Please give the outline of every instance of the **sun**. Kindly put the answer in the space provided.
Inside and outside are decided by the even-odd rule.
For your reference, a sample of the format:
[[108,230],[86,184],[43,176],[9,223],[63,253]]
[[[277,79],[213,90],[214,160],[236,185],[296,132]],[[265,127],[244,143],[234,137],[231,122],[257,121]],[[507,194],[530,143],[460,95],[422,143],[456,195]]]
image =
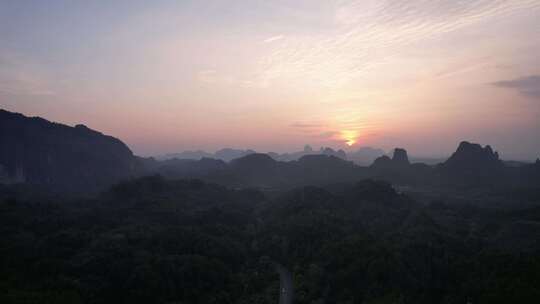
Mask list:
[[354,145],[357,141],[358,137],[358,132],[353,130],[344,130],[342,131],[341,132],[341,140],[342,138],[345,142],[345,144],[349,146],[349,147]]

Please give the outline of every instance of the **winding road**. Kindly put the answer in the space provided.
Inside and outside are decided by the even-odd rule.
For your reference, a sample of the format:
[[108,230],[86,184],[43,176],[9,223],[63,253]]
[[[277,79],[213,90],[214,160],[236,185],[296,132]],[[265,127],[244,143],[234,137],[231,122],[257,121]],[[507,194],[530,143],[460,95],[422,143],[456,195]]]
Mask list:
[[280,287],[279,304],[292,304],[293,302],[294,291],[293,286],[293,281],[291,272],[286,268],[282,265],[278,263],[275,263],[275,270],[279,273],[280,277]]

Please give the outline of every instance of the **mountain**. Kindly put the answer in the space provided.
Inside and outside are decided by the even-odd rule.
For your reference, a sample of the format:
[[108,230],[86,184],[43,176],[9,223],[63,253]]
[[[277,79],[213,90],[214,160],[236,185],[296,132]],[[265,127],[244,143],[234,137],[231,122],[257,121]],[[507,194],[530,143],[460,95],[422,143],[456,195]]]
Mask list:
[[375,169],[385,169],[392,168],[394,165],[391,158],[385,155],[384,155],[375,159],[373,163],[370,167],[370,168]]
[[[517,167],[510,167],[509,170],[511,170],[514,183],[520,186],[527,186],[536,188],[540,190],[540,183],[538,182],[540,179],[540,160],[538,159],[533,163],[529,164],[521,165]],[[538,198],[540,199],[540,195]]]
[[227,169],[227,164],[222,160],[205,157],[199,160],[185,159],[172,159],[156,162],[155,161],[149,169],[150,173],[157,173],[169,178],[205,178],[205,177]]
[[400,148],[395,148],[393,154],[392,158],[387,157],[389,156],[384,155],[377,158],[375,160],[371,166],[372,169],[400,169],[407,168],[410,164],[408,157],[407,150]]
[[280,172],[280,168],[283,163],[276,161],[267,154],[259,153],[254,153],[232,160],[229,165],[230,175],[237,186],[246,185],[260,187],[262,188],[273,187],[279,184],[279,180],[285,178],[282,172]]
[[316,154],[308,154],[295,161],[277,161],[268,154],[260,153],[253,153],[233,160],[227,163],[221,160],[210,159],[194,160],[182,160],[176,159],[164,161],[154,161],[149,167],[149,174],[159,174],[169,178],[200,178],[204,180],[233,187],[257,187],[267,189],[283,189],[301,185],[318,185],[354,181],[367,176],[366,168],[357,167],[354,163],[332,155]]
[[341,150],[335,150],[331,148],[327,147],[322,147],[316,151],[309,145],[305,145],[303,150],[295,152],[279,154],[280,153],[271,152],[267,153],[274,159],[280,161],[294,161],[298,160],[303,157],[309,155],[321,155],[332,156],[337,157],[341,159],[347,159],[347,155],[345,151]]
[[248,149],[247,150],[228,148],[224,148],[219,150],[214,153],[210,153],[200,150],[193,151],[189,150],[178,153],[172,153],[163,155],[156,157],[159,161],[175,159],[190,160],[200,160],[204,158],[212,158],[222,160],[228,162],[234,159],[242,157],[251,154],[256,153],[255,151]]
[[374,162],[377,158],[382,156],[386,153],[381,149],[374,148],[370,147],[362,147],[356,151],[348,153],[347,158],[352,161],[360,165],[366,165],[366,166]]
[[395,148],[391,158],[385,155],[377,158],[369,168],[372,176],[381,179],[400,185],[406,185],[415,186],[430,184],[434,182],[433,175],[434,171],[433,167],[423,163],[417,163],[411,164],[406,150],[401,148]]
[[286,153],[281,154],[273,152],[269,152],[268,155],[272,157],[274,159],[280,161],[295,161],[306,155],[314,155],[320,153],[315,151],[314,151],[312,147],[309,145],[305,145],[303,150],[301,151]]
[[38,185],[53,190],[91,192],[137,174],[138,161],[129,148],[122,142],[115,138],[90,129],[82,124],[72,127],[65,125],[51,122],[39,117],[27,117],[21,114],[0,110],[0,181],[7,183],[20,183]]
[[383,152],[377,149],[363,148],[352,154],[351,162],[344,151],[324,147],[315,151],[308,145],[301,151],[289,154],[257,153],[251,150],[222,149],[213,154],[207,154],[203,151],[183,152],[183,156],[193,156],[201,159],[177,159],[159,160],[134,156],[130,149],[120,140],[90,129],[82,124],[72,127],[52,122],[36,117],[31,118],[23,115],[0,110],[0,184],[23,184],[40,189],[67,192],[96,192],[114,183],[136,176],[158,174],[168,178],[196,178],[233,187],[258,187],[266,189],[287,189],[291,187],[307,185],[327,185],[352,182],[367,178],[386,180],[397,185],[426,187],[433,186],[468,187],[477,186],[536,187],[540,174],[540,160],[533,164],[506,165],[491,147],[463,141],[448,160],[435,166],[418,163],[411,164],[407,151],[401,148],[394,149],[392,157],[384,155],[377,157],[369,168],[355,165],[353,161],[360,155],[375,155]]
[[224,148],[215,152],[214,157],[215,158],[223,160],[227,162],[231,161],[231,160],[246,156],[252,154],[257,153],[254,151],[249,149],[245,150],[228,148]]
[[434,166],[423,163],[411,163],[406,150],[399,148],[395,149],[392,158],[385,155],[377,158],[369,168],[370,176],[380,179],[386,180],[398,185],[428,187],[433,186],[466,189],[492,187],[496,187],[500,190],[515,187],[534,187],[538,185],[537,181],[540,177],[540,162],[533,164],[507,165],[499,158],[499,154],[488,145],[483,147],[479,144],[462,141],[455,152],[445,161]]
[[237,170],[245,171],[266,170],[273,168],[277,162],[268,155],[261,153],[254,153],[249,155],[238,158],[231,161],[231,167]]
[[353,163],[332,155],[316,154],[310,154],[302,156],[298,161],[276,161],[268,155],[259,153],[249,155],[230,162],[230,175],[235,177],[242,185],[259,186],[266,188],[288,188],[301,185],[320,185],[355,181],[367,175],[364,169],[357,166]]
[[396,166],[405,167],[410,165],[409,158],[408,160],[408,155],[406,150],[401,148],[395,148],[392,160],[395,165]]
[[[248,155],[258,153],[255,151],[250,149],[242,150],[244,149],[224,148],[212,153],[207,152],[200,150],[193,151],[189,150],[178,153],[173,153],[162,155],[155,157],[159,161],[164,161],[173,159],[198,160],[205,158],[212,158],[222,160],[226,162],[229,162],[235,159],[241,158]],[[345,151],[341,150],[337,150],[327,147],[322,147],[318,150],[313,150],[312,146],[306,145],[302,151],[279,154],[281,153],[271,152],[265,153],[276,161],[295,161],[306,155],[321,155],[334,156],[343,159],[347,159],[348,157]]]
[[347,155],[344,150],[341,149],[336,151],[331,148],[327,147],[321,147],[320,151],[319,152],[320,154],[328,156],[333,156],[342,159],[347,159]]
[[366,175],[365,168],[361,168],[350,161],[345,160],[339,157],[331,155],[306,155],[291,164],[295,174],[292,174],[296,179],[298,185],[305,184],[318,185],[354,181],[360,179]]
[[172,153],[163,155],[156,157],[159,160],[180,159],[188,159],[199,160],[206,157],[209,158],[213,158],[214,156],[213,154],[200,150],[195,151],[187,150],[189,151],[185,151],[178,153]]
[[437,169],[442,179],[446,183],[450,183],[454,185],[480,185],[484,186],[505,185],[509,184],[509,170],[499,158],[499,154],[492,149],[489,145],[483,147],[479,144],[462,141],[455,152],[443,163],[438,165]]
[[429,165],[436,165],[444,162],[447,158],[439,157],[432,157],[414,156],[414,155],[409,157],[410,162],[414,164],[417,163],[423,163]]
[[485,170],[500,169],[503,165],[502,161],[499,158],[498,152],[494,152],[489,145],[483,147],[479,144],[464,141],[459,144],[457,149],[448,160],[443,163],[443,168],[449,170],[467,172],[471,172],[479,170]]

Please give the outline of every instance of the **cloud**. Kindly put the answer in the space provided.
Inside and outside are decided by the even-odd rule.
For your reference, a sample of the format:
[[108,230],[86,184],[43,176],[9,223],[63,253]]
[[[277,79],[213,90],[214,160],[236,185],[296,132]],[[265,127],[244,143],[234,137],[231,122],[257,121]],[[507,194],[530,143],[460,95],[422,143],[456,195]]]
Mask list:
[[532,75],[530,76],[522,77],[511,80],[505,80],[492,83],[495,87],[508,88],[516,90],[521,94],[527,96],[540,99],[540,75]]
[[269,43],[274,42],[280,40],[281,40],[285,37],[282,35],[275,35],[277,36],[273,36],[268,38],[264,40],[263,39],[263,43]]
[[322,128],[323,126],[323,124],[319,123],[309,123],[301,122],[297,122],[290,125],[294,128],[305,129]]
[[459,66],[450,68],[440,72],[435,75],[436,78],[443,78],[450,77],[466,73],[483,68],[491,66],[491,58],[481,58],[479,59],[475,59],[479,61],[480,62],[467,62]]
[[[303,135],[322,140],[337,140],[341,132],[336,130],[323,123],[315,122],[296,122],[292,124],[291,123],[290,127],[294,128],[303,134]],[[337,142],[342,142],[338,140]]]
[[278,79],[290,83],[297,81],[317,87],[330,88],[338,88],[354,79],[364,77],[373,69],[387,62],[395,56],[399,56],[403,47],[461,29],[468,26],[527,9],[531,10],[540,8],[540,2],[536,0],[470,0],[466,1],[444,0],[413,0],[377,1],[373,0],[353,1],[343,0],[335,7],[333,27],[308,35],[289,35],[273,48],[268,56],[264,57],[260,62],[260,76],[266,84]]
[[326,131],[322,132],[315,137],[317,137],[325,139],[335,139],[339,132],[335,131]]

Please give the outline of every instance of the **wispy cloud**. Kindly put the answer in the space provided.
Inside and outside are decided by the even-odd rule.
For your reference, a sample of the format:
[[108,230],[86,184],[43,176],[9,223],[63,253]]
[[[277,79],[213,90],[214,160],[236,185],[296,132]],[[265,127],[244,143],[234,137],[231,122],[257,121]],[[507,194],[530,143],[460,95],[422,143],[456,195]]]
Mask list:
[[[367,72],[399,54],[400,50],[407,45],[457,30],[501,15],[514,13],[526,9],[536,9],[540,7],[540,2],[536,0],[473,0],[465,1],[443,0],[404,0],[402,1],[340,1],[335,11],[335,26],[327,31],[301,36],[289,36],[278,43],[271,53],[260,61],[260,76],[267,83],[278,79],[295,80],[325,87],[338,87],[356,78],[364,76]],[[278,36],[266,40],[274,41]]]
[[325,126],[321,123],[309,123],[301,122],[297,122],[290,125],[294,128],[305,129],[311,129],[315,128],[315,129],[324,127]]
[[323,139],[336,139],[336,138],[339,134],[339,132],[337,131],[325,131],[316,135],[316,137]]
[[503,88],[507,88],[517,90],[521,94],[531,97],[540,99],[540,75],[533,75],[509,80],[500,81],[492,83],[495,86]]
[[480,58],[473,62],[467,62],[461,65],[444,70],[440,72],[435,75],[436,78],[445,78],[454,76],[467,73],[475,70],[491,66],[492,58]]
[[269,43],[274,42],[280,40],[281,40],[285,37],[282,35],[275,35],[277,36],[273,36],[268,38],[264,40],[263,39],[263,43]]

